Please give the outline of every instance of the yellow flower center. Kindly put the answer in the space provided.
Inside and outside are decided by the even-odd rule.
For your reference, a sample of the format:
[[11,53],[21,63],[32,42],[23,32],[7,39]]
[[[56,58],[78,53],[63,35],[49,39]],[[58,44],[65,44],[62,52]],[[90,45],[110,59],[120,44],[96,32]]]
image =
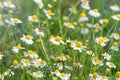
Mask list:
[[57,36],[56,35],[55,40],[59,42],[61,39],[61,37],[60,36]]
[[35,15],[33,15],[32,18],[32,20],[37,20],[39,18]]
[[45,62],[46,61],[42,60],[41,59],[40,64],[45,64]]
[[22,48],[21,47],[21,44],[19,44],[15,47],[18,49]]
[[72,25],[72,23],[68,22],[67,25],[69,27],[73,26]]
[[52,15],[52,11],[50,10],[47,11],[48,16],[51,16]]
[[24,58],[25,62],[29,63],[31,61],[29,59],[25,59]]
[[62,62],[58,62],[58,65],[61,66],[62,66]]
[[119,33],[115,33],[115,37],[119,37]]
[[39,32],[43,32],[43,28],[42,30],[40,27]]
[[81,65],[79,61],[77,64],[76,62],[76,66],[80,66]]
[[98,75],[95,71],[93,74],[93,78],[98,78]]
[[18,18],[14,18],[14,22],[16,23],[20,20]]
[[86,17],[86,15],[83,11],[80,15],[82,17]]
[[2,6],[2,2],[0,2],[0,6]]
[[114,42],[113,45],[114,46],[118,46],[118,42]]
[[117,71],[116,74],[116,78],[120,78],[120,71]]
[[112,5],[116,8],[118,8],[118,5],[116,4]]
[[115,66],[114,65],[111,61],[109,65],[111,66]]
[[102,79],[106,79],[106,76],[102,76]]
[[55,70],[55,73],[59,73],[59,70]]
[[18,65],[18,61],[16,60],[14,60],[12,64],[13,65]]
[[109,20],[107,19],[103,19],[103,23],[105,24],[109,23]]
[[96,13],[98,13],[98,9],[94,9],[92,10]]
[[13,4],[11,2],[7,2],[7,6],[11,6]]
[[7,69],[7,71],[9,74],[12,70],[11,69]]
[[25,37],[28,41],[29,39],[30,41],[31,37],[30,35],[26,35]]
[[54,36],[52,35],[50,35],[50,38],[54,38]]
[[102,44],[104,42],[104,38],[101,38],[98,40],[98,44]]
[[67,75],[64,73],[59,74],[63,77],[65,77]]
[[39,71],[37,72],[35,73],[39,75],[42,73]]
[[82,43],[83,42],[79,41],[76,43],[76,47],[81,48],[82,47]]
[[62,60],[64,57],[64,55],[62,54],[59,56]]
[[117,18],[120,19],[120,14],[117,14]]
[[95,26],[100,26],[99,23],[96,23]]

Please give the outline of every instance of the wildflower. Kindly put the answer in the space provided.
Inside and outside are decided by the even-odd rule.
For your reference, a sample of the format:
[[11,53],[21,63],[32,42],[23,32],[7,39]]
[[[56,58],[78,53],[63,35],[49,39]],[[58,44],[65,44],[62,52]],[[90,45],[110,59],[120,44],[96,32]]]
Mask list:
[[64,42],[63,42],[61,37],[59,36],[53,37],[55,36],[50,36],[50,42],[51,42],[56,45],[60,45],[61,43],[64,44]]
[[87,51],[88,56],[89,55],[93,55],[94,53],[91,51]]
[[120,14],[116,14],[118,15],[114,15],[111,17],[115,20],[119,21],[120,19]]
[[103,59],[110,60],[111,59],[111,55],[110,55],[106,53],[105,53],[101,55],[105,58]]
[[59,77],[63,80],[69,80],[71,75],[72,74],[67,74],[63,72],[64,73],[60,73]]
[[103,76],[101,76],[101,80],[109,80],[109,77]]
[[57,66],[59,69],[60,70],[64,69],[63,68],[63,63],[61,62],[59,62],[58,61]]
[[110,7],[111,10],[116,11],[120,11],[120,9],[118,5],[116,4],[112,5]]
[[10,76],[10,77],[14,75],[14,73],[10,68],[8,69],[4,72],[5,77],[6,76]]
[[33,59],[34,58],[38,58],[38,54],[35,52],[37,51],[29,50],[26,52],[24,52],[24,56],[27,57],[29,57]]
[[38,16],[36,15],[31,15],[33,16],[28,16],[28,20],[34,22],[38,22],[39,20],[38,21]]
[[115,76],[116,80],[120,80],[120,71],[117,71]]
[[50,10],[44,10],[44,12],[48,19],[52,19],[52,16],[55,14]]
[[33,77],[38,78],[42,78],[43,77],[43,73],[40,71],[36,71],[38,72],[33,72],[32,75]]
[[113,62],[106,62],[106,65],[110,68],[116,68],[116,67]]
[[95,40],[96,43],[101,45],[102,46],[106,46],[106,43],[110,40],[106,37],[97,37]]
[[81,68],[84,66],[80,64],[82,63],[78,62],[73,64],[76,65],[74,66]]
[[30,36],[32,35],[23,35],[22,39],[21,37],[20,39],[27,44],[30,44],[28,45],[33,44],[33,39],[32,41],[33,37]]
[[112,33],[111,35],[115,40],[119,40],[120,38],[120,34],[118,33]]
[[21,44],[16,45],[18,46],[13,47],[12,51],[16,53],[18,53],[20,49],[26,49],[23,47],[21,47]]
[[22,66],[23,67],[29,67],[31,64],[29,59],[23,59],[21,60]]
[[96,55],[93,59],[92,57],[92,62],[94,65],[98,65],[103,66],[105,64],[100,60],[99,59]]
[[23,22],[17,18],[12,18],[10,19],[11,21],[12,26],[13,25],[18,24]]
[[92,10],[91,10],[88,12],[91,16],[95,17],[99,17],[100,15],[99,11],[97,10],[99,9],[94,9]]
[[100,19],[99,22],[101,24],[108,24],[109,22],[110,21],[106,18],[102,19]]
[[43,0],[34,0],[35,3],[42,9],[44,5],[42,1]]
[[76,7],[71,7],[73,8],[68,8],[69,11],[73,13],[77,13],[77,11]]
[[50,4],[46,5],[50,8],[52,8],[52,5]]
[[84,49],[85,51],[86,46],[83,46],[83,43],[80,41],[79,41],[72,43],[71,46],[74,50],[77,50],[81,53]]
[[0,72],[0,79],[3,80],[4,80],[4,74],[1,74]]
[[0,54],[0,60],[2,60],[2,57],[5,55]]
[[44,29],[42,28],[36,28],[35,31],[36,35],[44,37]]
[[12,4],[13,3],[9,1],[7,2],[3,2],[3,4],[5,7],[12,8],[12,9],[16,7],[14,6],[16,5]]
[[86,0],[81,0],[82,3],[88,3],[90,1]]
[[82,2],[81,7],[86,10],[90,10],[91,9],[89,3],[83,3]]
[[94,74],[89,74],[90,78],[91,76],[90,80],[101,80],[101,78],[98,74],[97,72],[92,73]]
[[119,51],[118,42],[114,42],[112,45],[112,47],[110,49],[117,51]]
[[66,26],[68,28],[75,29],[75,28],[71,22],[64,22],[64,26]]
[[12,65],[11,67],[15,68],[19,68],[20,66],[20,65],[17,60],[13,60]]
[[58,56],[57,59],[61,61],[66,61],[67,60],[65,56],[63,55],[65,54],[62,54]]
[[0,8],[3,8],[4,7],[2,2],[0,2]]
[[57,68],[54,72],[51,72],[51,73],[56,75],[57,76],[61,75],[60,74],[60,72]]
[[87,17],[85,12],[82,12],[80,15],[80,19],[79,17],[78,22],[83,22],[88,21],[88,17]]

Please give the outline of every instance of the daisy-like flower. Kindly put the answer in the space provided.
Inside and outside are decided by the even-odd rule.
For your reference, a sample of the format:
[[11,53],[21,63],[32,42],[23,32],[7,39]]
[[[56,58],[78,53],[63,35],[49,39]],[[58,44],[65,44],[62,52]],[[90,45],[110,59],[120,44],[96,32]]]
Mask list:
[[103,66],[105,64],[100,60],[98,60],[100,59],[96,56],[92,58],[92,62],[94,65],[98,65]]
[[112,33],[111,35],[115,40],[119,40],[120,38],[120,34],[118,33]]
[[37,51],[29,50],[26,52],[24,52],[24,56],[27,57],[29,57],[33,59],[34,58],[38,58],[38,54],[35,52]]
[[116,68],[115,64],[112,62],[106,62],[106,65],[110,68]]
[[38,16],[36,15],[31,15],[33,16],[28,16],[28,20],[34,22],[38,22],[39,20],[38,21]]
[[0,79],[3,80],[4,80],[4,74],[1,74],[0,72]]
[[62,54],[58,56],[57,59],[61,61],[66,61],[67,60],[64,54]]
[[20,49],[26,49],[23,47],[21,47],[21,44],[16,45],[18,46],[13,47],[12,51],[16,53],[18,53]]
[[11,24],[15,25],[16,24],[22,23],[22,21],[17,18],[11,18],[10,21],[11,19]]
[[120,11],[120,9],[118,5],[116,4],[112,5],[110,7],[111,10],[116,11]]
[[88,3],[90,1],[86,0],[81,0],[82,3]]
[[87,17],[85,12],[82,12],[80,15],[80,19],[79,17],[78,22],[83,22],[88,21],[88,17]]
[[66,26],[68,28],[75,29],[74,25],[70,22],[64,22],[64,26]]
[[109,80],[109,77],[105,76],[101,76],[101,80]]
[[14,73],[10,68],[8,69],[4,72],[5,77],[6,76],[13,76],[14,74]]
[[97,10],[99,9],[94,9],[92,10],[91,10],[87,13],[90,13],[88,14],[94,17],[99,17],[100,15],[99,11]]
[[28,67],[31,66],[30,60],[28,59],[22,59],[21,61],[22,65],[20,66],[24,67]]
[[109,22],[110,21],[106,18],[102,19],[100,19],[99,22],[101,24],[108,24]]
[[3,4],[5,7],[12,8],[12,9],[16,7],[14,6],[16,5],[12,4],[13,3],[9,1],[7,2],[3,2]]
[[76,65],[74,66],[81,68],[84,66],[80,64],[82,63],[78,62],[73,64]]
[[76,7],[71,7],[73,8],[68,8],[69,11],[73,13],[77,13],[77,11]]
[[110,49],[117,51],[119,51],[118,42],[114,42],[112,45],[112,47]]
[[86,53],[89,55],[93,55],[94,54],[93,51],[87,51]]
[[2,57],[5,55],[0,54],[0,60],[2,60]]
[[80,41],[76,41],[78,42],[71,43],[71,47],[75,50],[77,50],[81,53],[84,49],[85,51],[86,46],[83,46],[83,43]]
[[34,0],[35,3],[42,9],[44,5],[42,1],[43,0]]
[[36,35],[44,37],[44,29],[42,28],[36,28],[35,31]]
[[101,78],[97,72],[92,73],[94,74],[89,74],[90,78],[91,76],[90,80],[101,80]]
[[82,2],[81,7],[86,10],[90,10],[91,9],[89,3],[83,3]]
[[32,75],[33,77],[38,78],[42,78],[44,76],[42,72],[40,71],[36,71],[38,72],[33,72]]
[[96,43],[102,46],[106,46],[106,43],[110,40],[106,37],[97,37],[95,40]]
[[57,66],[59,69],[60,70],[64,69],[63,68],[63,63],[61,62],[59,62],[58,61]]
[[59,36],[53,37],[55,36],[50,36],[50,42],[51,42],[56,45],[60,45],[61,43],[64,44],[64,42],[63,42],[61,37]]
[[0,2],[0,8],[3,8],[3,4],[4,3]]
[[67,74],[63,72],[64,73],[60,73],[59,77],[63,80],[69,80],[71,75],[72,74]]
[[114,15],[111,17],[115,20],[119,21],[120,19],[120,14],[116,14],[118,15]]
[[55,14],[51,11],[53,10],[44,10],[44,12],[48,19],[52,19],[52,16]]
[[105,53],[101,55],[105,58],[103,59],[110,60],[111,60],[111,55],[110,55],[106,53]]
[[115,76],[116,80],[120,80],[120,71],[117,71]]
[[51,72],[51,73],[56,75],[57,76],[61,75],[60,74],[60,72],[57,68],[54,72]]
[[99,23],[96,23],[92,26],[96,29],[99,30],[101,27]]
[[21,37],[20,39],[27,44],[31,45],[32,43],[33,45],[33,39],[32,41],[33,37],[30,35],[23,35],[22,39]]
[[20,65],[18,61],[17,60],[13,60],[11,67],[15,68],[15,69],[20,67]]

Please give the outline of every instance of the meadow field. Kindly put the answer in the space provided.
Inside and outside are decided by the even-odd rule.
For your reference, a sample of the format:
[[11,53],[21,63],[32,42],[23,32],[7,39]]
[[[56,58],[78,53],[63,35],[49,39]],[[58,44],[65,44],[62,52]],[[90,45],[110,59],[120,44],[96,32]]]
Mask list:
[[120,0],[0,0],[0,80],[120,80]]

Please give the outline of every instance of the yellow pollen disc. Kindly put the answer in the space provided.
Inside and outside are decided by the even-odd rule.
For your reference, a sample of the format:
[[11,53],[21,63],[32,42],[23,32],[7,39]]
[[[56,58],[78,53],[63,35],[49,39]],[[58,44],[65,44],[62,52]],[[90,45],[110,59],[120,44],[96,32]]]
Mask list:
[[31,61],[29,59],[25,59],[24,58],[25,62],[29,63]]
[[114,46],[118,46],[118,42],[114,42],[113,45]]
[[2,2],[0,2],[0,6],[2,6]]
[[99,44],[102,44],[104,42],[104,38],[100,38],[98,41]]
[[55,73],[59,73],[59,70],[55,70]]
[[46,61],[42,60],[41,59],[40,64],[45,64],[45,62]]
[[106,76],[102,76],[102,79],[106,79]]
[[65,77],[67,75],[64,73],[59,74],[63,77]]
[[86,17],[86,14],[84,12],[79,15],[82,17]]
[[119,20],[120,18],[120,14],[117,14],[116,16]]
[[54,36],[52,35],[50,35],[50,38],[54,38]]
[[37,20],[39,18],[35,15],[33,15],[32,18],[32,20]]
[[99,23],[96,23],[95,26],[100,26]]
[[103,22],[105,24],[109,23],[109,20],[108,19],[104,19]]
[[67,25],[69,27],[73,26],[72,25],[72,23],[68,22]]
[[52,15],[52,11],[50,10],[47,11],[48,16],[51,16]]
[[64,57],[64,55],[62,54],[59,56],[62,60]]
[[8,71],[10,74],[11,70],[12,69],[7,69],[7,73]]
[[16,60],[14,60],[12,64],[14,65],[18,65],[18,61]]
[[93,78],[98,78],[98,75],[95,71],[93,74]]
[[19,44],[15,47],[18,49],[22,48],[21,47],[21,44]]
[[115,66],[114,65],[111,61],[109,65],[111,66]]
[[118,5],[116,4],[112,5],[116,8],[118,8]]
[[42,73],[39,71],[37,72],[35,73],[39,75]]
[[25,37],[28,41],[29,39],[30,41],[31,37],[30,35],[26,35]]
[[81,48],[82,47],[82,43],[83,42],[79,41],[76,43],[76,47]]
[[33,51],[31,50],[28,51],[29,54],[33,54]]
[[18,18],[14,18],[14,22],[16,23],[20,20]]
[[43,29],[39,29],[39,32],[43,32]]
[[58,62],[59,66],[62,66],[62,62]]
[[11,6],[13,4],[11,2],[7,2],[7,6]]
[[119,33],[115,33],[115,37],[119,37],[120,36]]
[[98,13],[98,9],[93,9],[94,12]]
[[120,71],[117,71],[116,74],[116,78],[120,78]]
[[56,41],[60,41],[61,39],[61,37],[60,36],[56,36],[55,39]]

